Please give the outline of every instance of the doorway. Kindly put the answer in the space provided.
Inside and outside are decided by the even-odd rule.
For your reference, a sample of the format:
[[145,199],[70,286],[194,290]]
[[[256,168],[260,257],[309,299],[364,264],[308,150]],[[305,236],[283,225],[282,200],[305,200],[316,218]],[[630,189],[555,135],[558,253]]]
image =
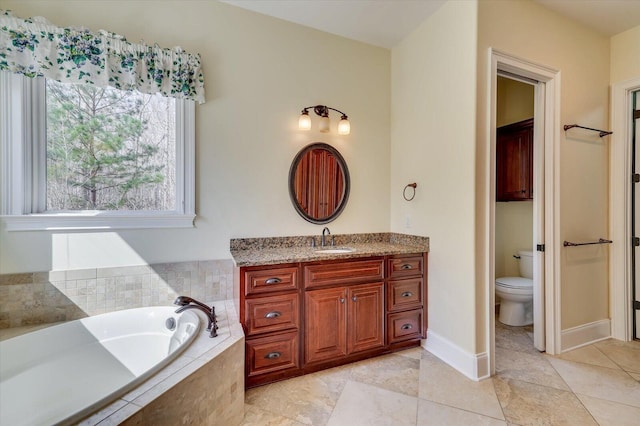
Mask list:
[[[534,189],[535,180],[544,174],[544,163],[540,161],[541,156],[534,155],[540,143],[535,144],[535,88],[541,82],[498,70],[496,92],[496,188],[495,211],[495,271],[497,292],[496,297],[496,326],[516,327],[511,330],[525,335],[533,333],[537,338],[530,344],[540,351],[544,351],[544,307],[538,305],[543,302],[544,274],[540,267],[532,269],[533,257],[537,256],[534,231],[544,227],[538,204],[543,201],[543,189]],[[518,303],[504,299],[518,299]],[[538,294],[533,298],[534,288]],[[543,262],[538,262],[539,266],[543,267]],[[528,298],[527,303],[521,300]]]
[[497,80],[499,74],[534,84],[534,162],[537,171],[533,177],[534,204],[533,237],[534,254],[533,258],[534,280],[539,279],[540,284],[534,292],[534,318],[541,321],[534,326],[534,345],[550,354],[556,354],[560,349],[560,290],[559,249],[559,202],[558,180],[559,172],[559,146],[556,142],[560,139],[559,92],[560,74],[557,70],[489,48],[490,66],[488,89],[489,100],[487,138],[490,142],[488,149],[487,210],[488,223],[486,241],[487,258],[486,299],[489,303],[486,311],[487,337],[487,355],[490,374],[495,374],[495,284],[496,176],[496,142]]

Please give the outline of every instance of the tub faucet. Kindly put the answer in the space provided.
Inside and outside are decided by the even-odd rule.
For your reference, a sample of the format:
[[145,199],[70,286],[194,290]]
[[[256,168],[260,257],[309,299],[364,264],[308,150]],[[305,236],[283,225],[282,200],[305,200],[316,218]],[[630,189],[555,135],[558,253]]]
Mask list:
[[[325,227],[322,231],[321,242],[321,246],[324,247],[325,247],[325,236],[327,235],[331,235],[330,231],[328,227]],[[325,233],[326,231],[326,235]]]
[[179,313],[186,311],[184,310],[193,309],[197,309],[203,312],[207,315],[208,323],[207,331],[211,332],[210,333],[210,337],[216,337],[218,328],[217,323],[215,311],[215,307],[213,306],[210,307],[203,303],[189,297],[185,296],[180,296],[175,299],[174,304],[181,306],[174,312]]

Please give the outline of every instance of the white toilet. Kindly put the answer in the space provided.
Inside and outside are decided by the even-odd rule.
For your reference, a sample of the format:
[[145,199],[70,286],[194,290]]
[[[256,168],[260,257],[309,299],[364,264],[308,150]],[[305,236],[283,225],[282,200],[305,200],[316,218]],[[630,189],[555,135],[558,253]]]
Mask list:
[[495,284],[496,295],[500,298],[500,308],[499,321],[504,324],[511,326],[525,326],[533,323],[533,251],[518,251],[520,277],[505,277],[497,278]]

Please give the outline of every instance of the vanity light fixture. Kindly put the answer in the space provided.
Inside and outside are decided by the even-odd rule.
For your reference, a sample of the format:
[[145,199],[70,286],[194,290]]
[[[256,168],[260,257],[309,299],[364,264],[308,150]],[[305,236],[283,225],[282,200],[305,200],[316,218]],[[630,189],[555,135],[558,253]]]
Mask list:
[[335,111],[341,114],[341,118],[338,124],[338,133],[341,135],[346,135],[350,134],[350,124],[347,115],[341,111],[324,105],[309,106],[303,109],[299,118],[299,130],[311,130],[311,120],[309,114],[309,110],[312,109],[320,117],[319,127],[319,131],[326,134],[330,129],[329,110]]

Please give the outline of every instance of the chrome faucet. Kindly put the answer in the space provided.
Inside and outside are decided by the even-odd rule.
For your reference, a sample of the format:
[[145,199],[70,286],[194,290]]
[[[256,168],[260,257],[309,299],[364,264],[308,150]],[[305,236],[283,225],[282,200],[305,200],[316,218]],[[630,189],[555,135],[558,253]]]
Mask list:
[[[327,234],[330,235],[331,235],[331,233],[328,227],[326,227],[322,230],[321,245],[323,247],[325,247],[325,237]],[[325,233],[326,232],[326,235]]]
[[179,313],[186,311],[184,310],[193,309],[197,309],[203,312],[207,315],[208,322],[208,326],[206,330],[210,332],[210,337],[216,337],[218,328],[217,323],[215,311],[215,307],[212,306],[210,307],[203,303],[189,297],[185,296],[180,296],[175,299],[174,304],[181,306],[174,312]]

